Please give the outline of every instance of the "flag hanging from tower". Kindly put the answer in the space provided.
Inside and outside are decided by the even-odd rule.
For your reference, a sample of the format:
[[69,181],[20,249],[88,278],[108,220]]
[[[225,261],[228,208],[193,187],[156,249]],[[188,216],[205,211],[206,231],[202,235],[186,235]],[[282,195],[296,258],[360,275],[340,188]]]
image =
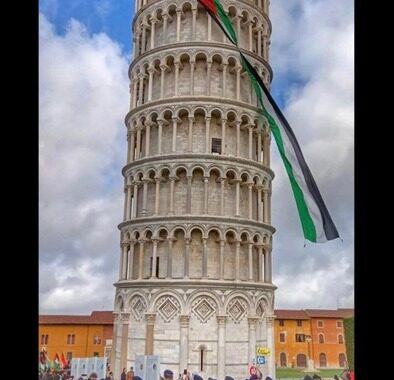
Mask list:
[[238,48],[243,69],[247,72],[257,97],[260,108],[260,112],[268,122],[290,181],[305,239],[317,243],[321,243],[338,238],[339,234],[326,206],[311,172],[306,162],[298,142],[292,129],[273,98],[264,84],[261,78],[249,61],[239,49],[235,31],[230,19],[224,10],[219,0],[198,0],[223,31],[231,42]]

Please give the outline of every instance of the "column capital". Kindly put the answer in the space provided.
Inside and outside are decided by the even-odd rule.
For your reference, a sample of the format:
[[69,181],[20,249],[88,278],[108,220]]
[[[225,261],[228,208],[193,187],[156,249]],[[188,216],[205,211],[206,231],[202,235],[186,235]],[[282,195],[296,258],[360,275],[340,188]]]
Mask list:
[[204,176],[204,183],[208,183],[209,182],[209,178],[211,177],[208,176]]
[[162,71],[164,71],[168,69],[169,68],[168,65],[164,64],[166,63],[161,63],[159,66]]
[[257,190],[261,191],[265,189],[264,188],[263,185],[259,184],[256,184],[256,186]]
[[120,314],[121,318],[123,324],[128,324],[129,322],[130,313],[125,312],[121,312]]
[[224,247],[225,243],[225,240],[224,239],[220,239],[219,242],[220,242],[220,246],[223,247]]
[[189,123],[191,121],[192,122],[196,121],[195,120],[194,116],[190,116],[188,117]]
[[176,122],[177,123],[181,121],[181,119],[179,117],[175,116],[173,117],[172,118],[173,122]]
[[210,122],[211,120],[211,116],[205,116],[205,120],[206,122]]
[[236,65],[234,68],[236,72],[240,72],[242,70],[242,66],[240,65]]
[[216,316],[218,323],[219,327],[224,327],[228,317],[227,315],[217,315],[217,318]]
[[124,241],[120,243],[120,247],[123,248],[127,247],[129,244],[129,242],[125,241]]
[[273,324],[275,319],[275,315],[269,315],[265,317],[266,322],[268,327],[272,327]]
[[146,319],[147,325],[154,325],[156,318],[156,313],[145,313],[145,317]]
[[185,244],[188,245],[190,244],[191,238],[189,237],[185,237],[184,241],[185,239]]
[[163,13],[162,16],[163,20],[167,20],[169,16],[167,13]]
[[189,327],[190,315],[184,314],[180,314],[179,317],[181,327]]
[[138,77],[141,81],[141,79],[145,79],[147,77],[146,73],[140,72],[138,75]]
[[167,120],[163,119],[157,119],[157,122],[160,127],[161,124],[161,126],[169,124]]
[[260,317],[256,316],[250,316],[246,319],[248,319],[248,323],[249,327],[256,327],[257,324],[260,319]]
[[146,120],[144,124],[146,126],[144,127],[149,127],[153,125],[153,122],[149,120]]
[[178,180],[178,177],[176,176],[169,176],[169,180],[172,182],[174,182]]

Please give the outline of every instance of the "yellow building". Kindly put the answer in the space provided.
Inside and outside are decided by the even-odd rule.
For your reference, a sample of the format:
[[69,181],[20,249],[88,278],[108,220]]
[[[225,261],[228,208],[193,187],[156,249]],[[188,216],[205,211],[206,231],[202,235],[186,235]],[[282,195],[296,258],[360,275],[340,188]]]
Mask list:
[[53,360],[57,353],[61,358],[62,352],[66,360],[70,360],[74,357],[88,357],[97,356],[101,357],[106,356],[109,360],[112,342],[113,322],[113,311],[94,311],[90,315],[39,315],[39,350],[45,349],[47,351],[49,360]]

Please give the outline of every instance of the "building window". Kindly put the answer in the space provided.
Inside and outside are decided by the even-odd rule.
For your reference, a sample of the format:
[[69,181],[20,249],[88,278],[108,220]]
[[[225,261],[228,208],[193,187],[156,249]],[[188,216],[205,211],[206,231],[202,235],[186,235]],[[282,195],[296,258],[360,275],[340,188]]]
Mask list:
[[200,372],[203,372],[205,368],[206,356],[206,347],[204,346],[200,346],[199,349],[199,368]]
[[339,334],[341,335],[338,335],[338,344],[344,344],[344,342],[343,335]]
[[284,320],[283,319],[279,319],[279,326],[283,327],[285,324],[284,325]]
[[339,365],[341,368],[345,368],[346,366],[346,357],[344,353],[340,353],[339,356]]
[[285,343],[285,333],[280,333],[279,337],[280,343]]
[[47,345],[48,343],[48,334],[45,334],[41,335],[41,345],[45,345],[43,344]]
[[337,324],[337,328],[342,328],[343,326],[343,322],[341,321],[337,321],[336,326]]
[[319,334],[318,339],[319,344],[324,344],[324,335],[323,334]]
[[99,357],[99,352],[93,352],[93,357]]
[[298,368],[306,368],[307,364],[307,359],[305,354],[298,354],[296,358],[296,364]]
[[297,326],[302,326],[302,320],[297,320]]
[[322,369],[322,367],[327,367],[327,361],[326,354],[324,353],[320,353],[319,358],[319,365]]
[[280,352],[280,366],[283,367],[287,367],[287,360],[286,353],[282,352],[281,354]]
[[322,320],[318,320],[317,323],[317,327],[319,328],[323,328],[324,326],[324,324]]
[[222,150],[222,140],[219,138],[212,138],[211,152],[221,154]]
[[93,339],[93,344],[97,345],[100,344],[101,344],[101,337],[99,336],[94,336]]
[[67,357],[67,361],[71,361],[72,359],[72,355],[73,357],[72,352],[67,352],[66,357]]
[[305,334],[295,334],[295,341],[298,342],[305,342]]
[[[157,257],[156,258],[156,273],[155,277],[158,278],[159,276],[159,259],[161,258]],[[152,277],[152,269],[153,269],[152,267],[153,257],[151,257],[150,260],[150,277]]]
[[75,344],[75,335],[73,334],[69,334],[67,337],[67,344]]

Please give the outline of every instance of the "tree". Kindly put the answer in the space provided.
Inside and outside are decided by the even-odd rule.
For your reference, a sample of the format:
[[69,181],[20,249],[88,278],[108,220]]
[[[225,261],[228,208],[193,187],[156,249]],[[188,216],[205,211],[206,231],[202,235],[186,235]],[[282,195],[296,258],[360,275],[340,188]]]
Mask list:
[[354,369],[354,317],[350,317],[352,318],[345,318],[343,322],[344,322],[345,343],[346,343],[346,351],[349,369],[353,371]]

